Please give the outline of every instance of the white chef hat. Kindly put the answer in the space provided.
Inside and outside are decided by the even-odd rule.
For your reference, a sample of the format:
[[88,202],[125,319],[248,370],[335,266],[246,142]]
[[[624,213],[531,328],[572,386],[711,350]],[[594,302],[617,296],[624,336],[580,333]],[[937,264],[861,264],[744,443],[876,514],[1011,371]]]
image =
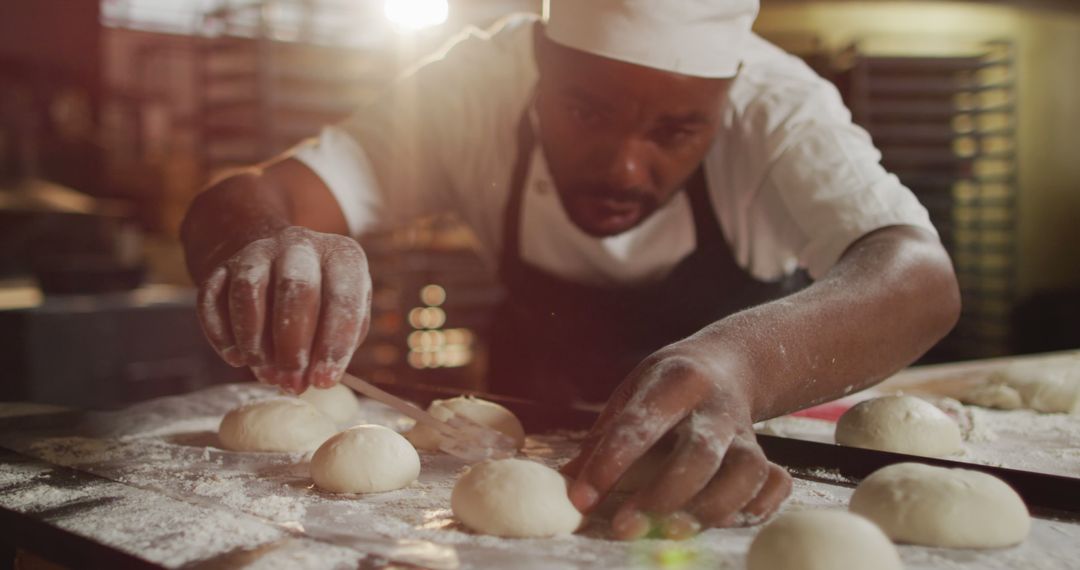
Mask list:
[[552,40],[567,47],[618,60],[681,74],[705,77],[731,77],[735,75],[742,60],[742,51],[759,8],[759,0],[545,0],[546,35]]

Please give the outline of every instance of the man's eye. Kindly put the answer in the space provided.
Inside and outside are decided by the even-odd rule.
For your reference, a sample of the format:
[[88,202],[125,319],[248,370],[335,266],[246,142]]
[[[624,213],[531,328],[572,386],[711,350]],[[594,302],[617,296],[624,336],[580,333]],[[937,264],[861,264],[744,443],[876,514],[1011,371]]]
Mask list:
[[692,138],[697,132],[696,130],[682,127],[665,127],[654,132],[654,139],[663,146],[671,146],[680,144]]

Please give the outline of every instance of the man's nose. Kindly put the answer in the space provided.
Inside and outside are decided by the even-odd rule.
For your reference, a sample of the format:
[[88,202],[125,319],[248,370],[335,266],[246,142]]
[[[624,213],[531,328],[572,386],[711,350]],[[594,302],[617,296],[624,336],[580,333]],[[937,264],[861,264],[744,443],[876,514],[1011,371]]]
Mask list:
[[624,190],[640,190],[650,188],[651,171],[649,150],[644,142],[631,139],[620,142],[616,148],[609,167],[608,178],[608,185],[615,189]]

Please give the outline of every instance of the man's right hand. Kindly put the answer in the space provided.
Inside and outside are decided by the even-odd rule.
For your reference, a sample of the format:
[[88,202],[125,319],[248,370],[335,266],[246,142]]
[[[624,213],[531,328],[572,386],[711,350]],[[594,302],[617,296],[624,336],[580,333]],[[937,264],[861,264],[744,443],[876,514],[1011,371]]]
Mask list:
[[365,253],[353,238],[318,232],[292,225],[252,242],[212,269],[199,287],[198,312],[204,331],[217,352],[232,366],[249,366],[260,381],[298,394],[310,386],[329,387],[338,381],[369,328],[372,286]]

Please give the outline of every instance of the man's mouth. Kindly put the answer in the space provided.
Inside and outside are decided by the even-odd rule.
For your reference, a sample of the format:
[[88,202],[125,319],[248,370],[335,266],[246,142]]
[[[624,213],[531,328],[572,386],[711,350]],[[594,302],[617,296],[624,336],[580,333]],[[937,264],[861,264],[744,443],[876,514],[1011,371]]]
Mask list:
[[610,211],[614,213],[625,213],[638,210],[641,206],[641,201],[637,199],[623,196],[597,194],[589,196],[589,199],[595,203],[599,208]]
[[589,194],[584,197],[587,208],[593,219],[605,226],[616,228],[632,223],[637,220],[643,209],[643,203],[639,198],[609,194]]

